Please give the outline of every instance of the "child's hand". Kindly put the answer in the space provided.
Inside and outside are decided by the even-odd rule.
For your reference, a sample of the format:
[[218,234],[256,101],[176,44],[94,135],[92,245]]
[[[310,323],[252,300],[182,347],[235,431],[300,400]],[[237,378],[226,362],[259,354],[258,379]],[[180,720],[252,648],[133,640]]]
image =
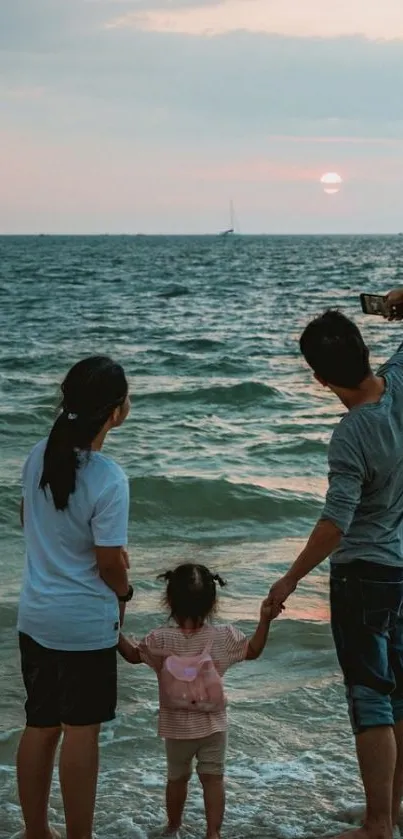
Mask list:
[[278,606],[273,605],[267,597],[261,604],[260,616],[262,621],[268,623],[278,617],[284,609],[284,605],[281,604]]

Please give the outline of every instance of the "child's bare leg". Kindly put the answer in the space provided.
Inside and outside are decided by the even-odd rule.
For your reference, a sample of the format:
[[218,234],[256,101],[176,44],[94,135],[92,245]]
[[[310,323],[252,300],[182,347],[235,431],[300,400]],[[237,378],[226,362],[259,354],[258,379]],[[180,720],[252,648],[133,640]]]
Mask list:
[[166,788],[166,805],[168,821],[167,833],[175,833],[181,826],[184,807],[186,802],[189,776],[185,776],[176,780],[168,780]]
[[224,780],[223,775],[216,775],[200,774],[199,776],[203,789],[207,827],[207,839],[219,839],[225,808],[225,799]]

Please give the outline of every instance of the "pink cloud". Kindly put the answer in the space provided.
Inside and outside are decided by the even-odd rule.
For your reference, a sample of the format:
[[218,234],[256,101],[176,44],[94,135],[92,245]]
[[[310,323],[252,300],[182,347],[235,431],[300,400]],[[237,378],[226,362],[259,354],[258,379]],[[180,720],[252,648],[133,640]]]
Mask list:
[[316,167],[304,167],[297,164],[270,161],[263,158],[254,158],[212,166],[197,167],[193,175],[198,179],[216,182],[263,182],[291,183],[306,182],[315,182],[320,176]]
[[158,6],[150,11],[130,12],[109,21],[105,28],[130,28],[162,32],[181,33],[191,35],[212,36],[232,31],[262,32],[304,37],[329,37],[362,34],[369,38],[381,38],[390,39],[403,38],[403,5],[401,0],[383,0],[382,4],[365,0],[341,0],[337,3],[332,0],[254,0],[222,0],[214,4],[196,4],[192,7],[171,8],[167,10],[162,0]]

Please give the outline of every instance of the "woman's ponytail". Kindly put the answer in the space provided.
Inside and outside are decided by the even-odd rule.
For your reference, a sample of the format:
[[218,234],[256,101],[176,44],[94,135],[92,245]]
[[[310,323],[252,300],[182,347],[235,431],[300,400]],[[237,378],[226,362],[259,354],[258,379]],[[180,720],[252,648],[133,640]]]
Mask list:
[[51,489],[55,508],[62,511],[67,507],[70,494],[74,493],[76,485],[76,476],[79,465],[78,459],[79,457],[72,431],[72,422],[64,410],[56,420],[50,433],[45,451],[42,477],[40,483],[40,488],[46,491],[47,485]]
[[116,408],[123,406],[128,394],[128,387],[123,368],[107,357],[97,356],[82,360],[71,369],[62,385],[63,398],[60,413],[53,426],[49,436],[44,456],[43,471],[39,486],[45,493],[49,486],[56,510],[64,510],[68,505],[69,498],[76,488],[77,471],[80,467],[83,454],[89,456],[92,444]]

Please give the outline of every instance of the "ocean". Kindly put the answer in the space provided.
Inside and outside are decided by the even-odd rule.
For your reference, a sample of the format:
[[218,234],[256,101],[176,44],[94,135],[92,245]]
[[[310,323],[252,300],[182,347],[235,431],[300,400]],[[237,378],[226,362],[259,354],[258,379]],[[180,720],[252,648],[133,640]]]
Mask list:
[[[132,410],[127,423],[110,437],[106,449],[129,472],[131,491],[130,552],[136,595],[128,610],[127,629],[138,637],[165,620],[156,574],[178,562],[196,559],[222,574],[229,584],[220,597],[220,619],[234,622],[250,634],[258,617],[260,601],[296,556],[319,513],[326,488],[326,445],[343,409],[330,394],[316,384],[299,353],[298,338],[307,321],[327,307],[339,307],[357,321],[370,345],[374,365],[387,358],[402,339],[402,327],[360,314],[359,292],[383,292],[403,282],[403,239],[398,237],[0,237],[0,538],[0,838],[10,837],[20,826],[13,759],[24,718],[15,624],[23,560],[23,544],[18,519],[21,465],[32,445],[47,433],[55,413],[59,383],[71,364],[87,354],[108,353],[123,363],[130,379]],[[345,828],[346,809],[362,800],[351,733],[329,626],[327,562],[290,598],[284,615],[275,622],[263,657],[230,670],[226,680],[230,704],[230,737],[227,771],[227,812],[223,836],[234,839],[318,836]],[[157,688],[153,672],[119,662],[119,715],[102,731],[100,776],[95,831],[97,839],[145,839],[164,821],[164,749],[156,734]],[[204,835],[201,792],[193,780],[186,812],[185,839]],[[51,797],[52,823],[64,823],[56,772]]]

